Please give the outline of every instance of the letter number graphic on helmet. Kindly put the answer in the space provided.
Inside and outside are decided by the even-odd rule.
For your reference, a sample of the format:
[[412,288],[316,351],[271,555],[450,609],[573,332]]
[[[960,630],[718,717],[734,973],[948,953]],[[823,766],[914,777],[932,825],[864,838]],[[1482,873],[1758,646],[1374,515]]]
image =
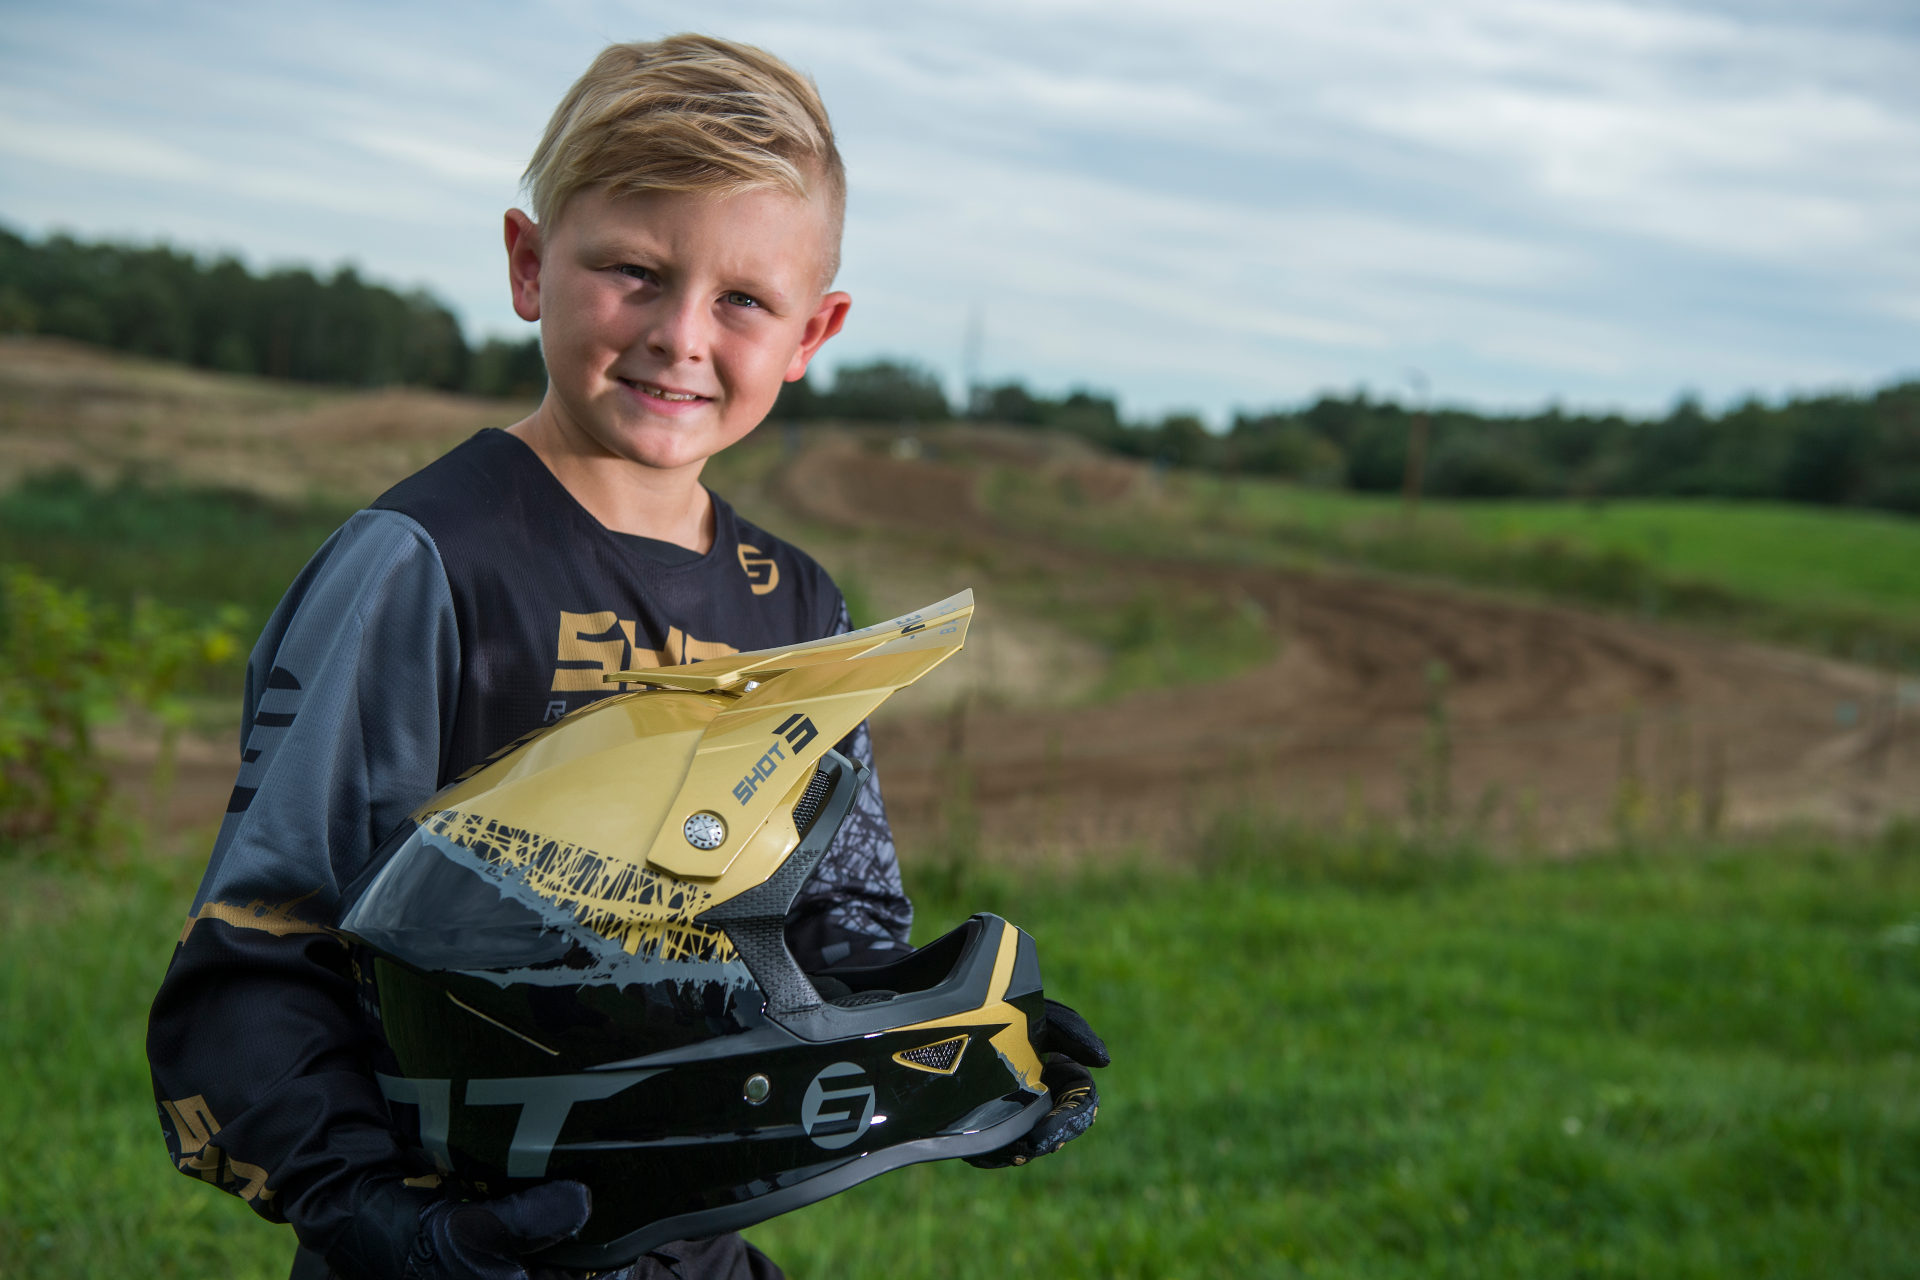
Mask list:
[[[753,769],[734,786],[733,795],[742,806],[749,803],[760,785],[775,773],[788,755],[778,741],[756,763]],[[810,717],[796,713],[789,716],[772,731],[775,737],[783,737],[797,755],[818,736],[818,731]]]
[[789,716],[776,728],[774,732],[785,737],[795,752],[802,751],[817,735],[817,730],[810,717],[795,713]]
[[875,1107],[875,1094],[862,1069],[854,1063],[839,1062],[822,1069],[810,1083],[803,1099],[801,1117],[804,1130],[816,1145],[829,1150],[849,1146],[865,1133],[873,1118]]

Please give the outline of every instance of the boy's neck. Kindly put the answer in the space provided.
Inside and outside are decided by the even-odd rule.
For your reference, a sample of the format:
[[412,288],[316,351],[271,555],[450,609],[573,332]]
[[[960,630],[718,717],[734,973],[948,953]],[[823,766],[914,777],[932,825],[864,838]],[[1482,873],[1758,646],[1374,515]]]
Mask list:
[[557,423],[542,410],[506,428],[529,446],[566,490],[591,515],[609,530],[656,539],[706,554],[714,544],[715,524],[711,498],[698,480],[705,460],[670,471],[649,467],[611,453]]

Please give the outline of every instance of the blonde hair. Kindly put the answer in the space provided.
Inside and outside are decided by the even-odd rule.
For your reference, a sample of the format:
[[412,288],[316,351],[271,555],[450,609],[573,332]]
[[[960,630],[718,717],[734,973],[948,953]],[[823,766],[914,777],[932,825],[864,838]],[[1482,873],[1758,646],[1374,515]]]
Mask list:
[[845,198],[845,173],[825,108],[812,81],[762,49],[701,35],[681,34],[653,42],[614,44],[604,49],[558,105],[522,178],[536,222],[548,226],[579,191],[598,186],[615,195],[672,190],[727,195],[772,188],[805,199],[825,197],[830,231],[825,283],[837,272]]

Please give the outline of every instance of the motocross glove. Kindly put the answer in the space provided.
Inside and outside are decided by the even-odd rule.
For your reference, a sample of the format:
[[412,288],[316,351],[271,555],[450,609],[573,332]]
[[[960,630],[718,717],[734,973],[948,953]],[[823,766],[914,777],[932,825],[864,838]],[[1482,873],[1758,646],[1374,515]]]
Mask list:
[[1106,1067],[1111,1061],[1105,1044],[1077,1012],[1051,998],[1045,1002],[1045,1018],[1032,1036],[1033,1047],[1042,1055],[1042,1081],[1052,1102],[1051,1109],[1027,1135],[995,1151],[966,1159],[977,1168],[997,1168],[1025,1164],[1037,1157],[1050,1154],[1086,1131],[1097,1116],[1098,1094],[1088,1067]]
[[469,1202],[395,1183],[383,1183],[370,1194],[346,1231],[325,1254],[330,1268],[348,1280],[560,1280],[580,1274],[530,1263],[526,1256],[576,1235],[591,1216],[591,1197],[587,1186],[575,1181],[553,1181],[493,1200]]

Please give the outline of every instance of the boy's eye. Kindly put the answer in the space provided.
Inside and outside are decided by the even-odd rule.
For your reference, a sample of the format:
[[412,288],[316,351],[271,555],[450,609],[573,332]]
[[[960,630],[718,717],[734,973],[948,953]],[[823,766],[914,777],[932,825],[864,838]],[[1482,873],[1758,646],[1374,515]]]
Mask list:
[[629,264],[622,264],[616,269],[621,273],[639,281],[652,282],[656,279],[654,272],[650,268]]
[[759,307],[760,303],[751,296],[737,291],[724,294],[724,300],[730,305],[744,307]]

